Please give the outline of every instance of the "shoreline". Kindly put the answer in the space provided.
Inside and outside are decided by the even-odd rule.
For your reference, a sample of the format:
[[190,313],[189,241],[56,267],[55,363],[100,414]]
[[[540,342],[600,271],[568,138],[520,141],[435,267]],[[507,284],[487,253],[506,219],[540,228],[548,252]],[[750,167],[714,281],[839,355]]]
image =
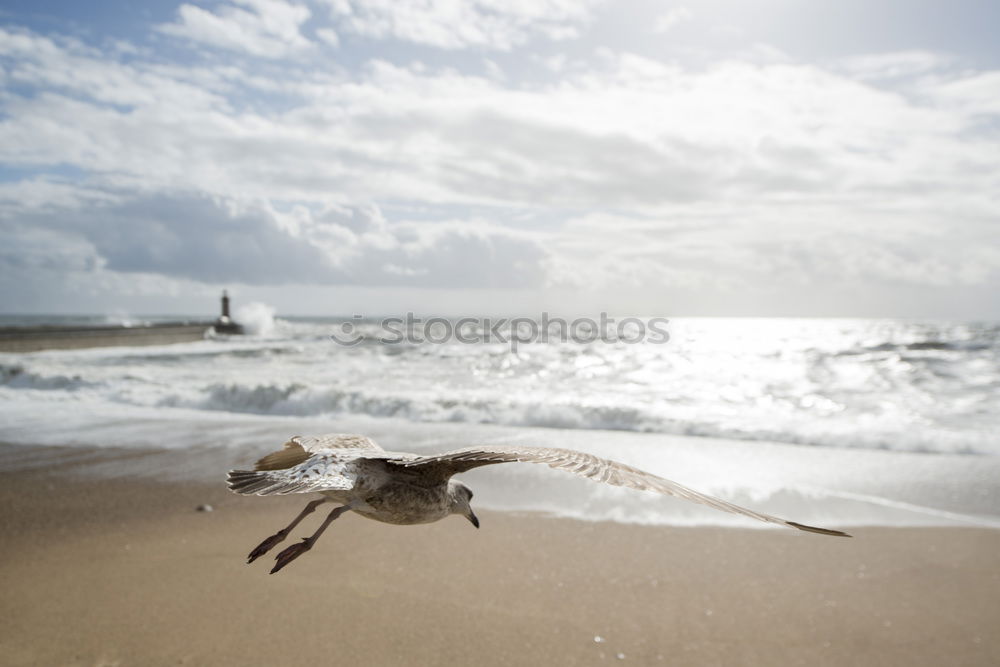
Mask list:
[[[307,496],[248,498],[229,493],[221,482],[152,480],[70,473],[81,465],[70,461],[52,471],[38,468],[0,472],[3,540],[0,544],[0,653],[3,664],[352,664],[385,665],[482,664],[875,665],[997,664],[1000,660],[1000,561],[1000,531],[970,528],[859,528],[851,541],[780,530],[630,525],[546,517],[538,514],[480,511],[481,531],[456,517],[425,526],[388,526],[349,515],[335,522],[313,550],[274,576],[267,575],[272,554],[249,566],[243,563],[248,550],[289,521],[307,501]],[[319,511],[295,530],[287,543],[316,529]],[[196,511],[200,504],[212,504],[213,512]]]
[[[397,419],[352,416],[334,419],[309,419],[177,410],[165,414],[148,408],[103,415],[71,413],[38,428],[42,413],[10,411],[11,419],[0,442],[0,470],[38,470],[106,479],[122,477],[149,480],[220,482],[227,470],[246,467],[295,433],[365,433],[389,450],[438,453],[478,443],[503,445],[520,443],[576,449],[610,457],[734,503],[805,524],[851,530],[859,526],[1000,528],[999,457],[813,447],[761,441],[752,442],[667,434],[532,428],[485,424],[411,422]],[[472,470],[461,477],[475,490],[477,507],[508,512],[536,512],[585,521],[603,520],[642,525],[764,528],[755,522],[695,504],[602,485],[536,465],[504,465]]]

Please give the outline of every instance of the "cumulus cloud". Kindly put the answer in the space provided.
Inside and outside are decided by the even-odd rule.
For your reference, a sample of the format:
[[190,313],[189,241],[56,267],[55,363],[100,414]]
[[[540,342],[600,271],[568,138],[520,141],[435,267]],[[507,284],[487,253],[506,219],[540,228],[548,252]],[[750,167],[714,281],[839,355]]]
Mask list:
[[[294,71],[273,86],[295,100],[274,112],[238,108],[231,98],[245,90],[246,81],[219,70],[179,75],[147,63],[101,63],[85,51],[34,38],[46,48],[19,52],[10,59],[9,77],[36,89],[34,96],[8,96],[0,129],[0,159],[13,164],[68,164],[118,180],[136,179],[150,187],[190,188],[233,197],[261,194],[281,200],[366,203],[380,199],[537,208],[622,206],[647,209],[681,202],[759,196],[862,196],[891,190],[922,198],[931,182],[938,191],[981,192],[998,164],[990,139],[966,135],[991,108],[997,73],[963,73],[913,93],[884,90],[810,65],[725,63],[696,72],[629,54],[606,53],[600,66],[565,75],[553,84],[522,89],[495,79],[375,62],[357,77],[325,79]],[[63,83],[71,71],[90,72],[87,91]]]
[[1000,71],[990,71],[986,72],[973,72],[951,77],[940,77],[921,83],[924,94],[941,104],[961,113],[975,121],[988,122],[1000,115]]
[[954,58],[947,54],[918,50],[910,50],[858,55],[842,59],[839,65],[856,78],[871,80],[907,77],[940,69],[954,63]]
[[507,0],[470,0],[463,2],[448,0],[324,0],[333,18],[343,30],[369,38],[383,39],[390,38],[450,50],[474,47],[507,51],[535,36],[557,40],[578,37],[580,27],[591,21],[591,13],[598,0],[535,0],[514,2]]
[[334,14],[332,25],[307,25],[308,8],[275,0],[239,0],[204,9],[183,5],[175,22],[160,30],[207,45],[280,60],[244,68],[212,59],[184,64],[132,52],[109,56],[80,40],[11,28],[0,29],[0,63],[7,87],[0,101],[0,161],[16,174],[0,184],[0,232],[17,250],[0,255],[9,272],[56,272],[58,264],[90,276],[158,275],[192,283],[321,284],[519,287],[734,289],[777,282],[807,286],[845,279],[861,284],[955,287],[997,284],[1000,252],[994,229],[1000,210],[994,193],[1000,158],[996,133],[999,71],[952,67],[950,56],[927,52],[870,54],[821,66],[784,57],[744,61],[722,59],[694,66],[606,47],[585,57],[547,56],[555,66],[526,83],[507,59],[488,76],[422,62],[369,59],[356,68],[309,65],[288,56],[307,52],[311,36],[341,48],[358,38],[391,39],[445,48],[508,49],[588,24],[590,6],[573,3],[329,3],[313,6],[313,18]]
[[303,5],[281,0],[231,0],[214,12],[193,4],[183,4],[178,8],[176,21],[157,26],[162,33],[209,46],[267,58],[280,58],[308,48],[312,42],[301,33],[302,24],[308,20],[311,14],[309,9]]
[[0,216],[2,236],[17,240],[0,255],[6,273],[21,267],[154,274],[209,283],[236,282],[258,286],[295,283],[387,285],[488,287],[497,285],[540,286],[545,253],[536,238],[476,221],[446,221],[430,224],[387,221],[377,207],[330,206],[315,213],[301,206],[282,213],[264,201],[240,201],[187,191],[139,196],[108,195],[106,200],[81,209],[44,207],[23,209]]
[[[930,211],[889,211],[863,204],[835,210],[813,203],[801,203],[782,213],[777,202],[767,205],[748,203],[735,221],[722,206],[681,205],[658,215],[640,217],[617,214],[590,214],[567,220],[551,248],[553,282],[573,288],[597,285],[627,285],[634,289],[657,285],[694,290],[723,290],[738,292],[750,286],[773,285],[814,291],[835,283],[862,289],[862,285],[905,286],[928,289],[995,284],[1000,278],[1000,248],[994,240],[996,220],[953,217],[944,225],[940,214]],[[587,265],[586,274],[578,268]]]
[[669,9],[657,17],[652,26],[652,32],[661,34],[668,32],[676,26],[691,19],[694,15],[692,11],[687,7],[683,6],[677,6]]

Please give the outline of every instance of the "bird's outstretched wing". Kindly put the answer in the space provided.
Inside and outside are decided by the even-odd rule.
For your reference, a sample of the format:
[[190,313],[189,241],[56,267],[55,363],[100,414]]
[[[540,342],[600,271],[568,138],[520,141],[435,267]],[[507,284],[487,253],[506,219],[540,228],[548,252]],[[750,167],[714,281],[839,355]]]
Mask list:
[[363,450],[373,452],[384,452],[382,448],[372,440],[364,436],[352,434],[328,434],[317,436],[295,436],[291,438],[284,444],[283,449],[269,454],[256,462],[255,467],[256,471],[281,470],[291,468],[301,464],[314,455],[321,455],[327,453],[337,453],[341,450]]
[[555,469],[564,470],[595,481],[640,490],[653,491],[698,503],[723,511],[741,515],[766,522],[826,535],[851,537],[844,532],[805,525],[751,510],[693,490],[677,483],[616,461],[569,449],[522,446],[500,446],[470,447],[438,455],[405,460],[388,460],[393,464],[411,469],[420,470],[428,477],[444,480],[455,474],[486,465],[515,462],[541,463]]

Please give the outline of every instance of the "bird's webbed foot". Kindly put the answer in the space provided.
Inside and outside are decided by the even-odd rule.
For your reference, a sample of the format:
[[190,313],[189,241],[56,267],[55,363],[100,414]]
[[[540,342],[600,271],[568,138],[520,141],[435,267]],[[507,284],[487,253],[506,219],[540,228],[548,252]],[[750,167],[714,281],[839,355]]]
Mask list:
[[285,549],[276,556],[276,563],[269,573],[272,574],[276,573],[299,556],[309,550],[310,550],[315,540],[313,537],[306,537],[301,542],[291,545]]
[[253,562],[258,558],[264,555],[285,539],[288,535],[288,531],[283,529],[277,533],[267,538],[251,551],[248,556],[247,565]]
[[275,534],[267,538],[251,551],[248,557],[247,564],[251,563],[268,552],[287,537],[290,533],[306,516],[310,514],[320,505],[329,501],[326,497],[309,502],[290,524]]

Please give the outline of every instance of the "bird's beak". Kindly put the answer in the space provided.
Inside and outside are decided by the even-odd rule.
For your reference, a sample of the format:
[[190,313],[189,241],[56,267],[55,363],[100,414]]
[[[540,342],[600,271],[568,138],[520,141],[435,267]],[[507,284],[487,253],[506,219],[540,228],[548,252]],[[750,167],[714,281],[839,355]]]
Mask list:
[[474,513],[470,508],[468,513],[466,517],[477,529],[480,527],[480,523],[477,517]]

